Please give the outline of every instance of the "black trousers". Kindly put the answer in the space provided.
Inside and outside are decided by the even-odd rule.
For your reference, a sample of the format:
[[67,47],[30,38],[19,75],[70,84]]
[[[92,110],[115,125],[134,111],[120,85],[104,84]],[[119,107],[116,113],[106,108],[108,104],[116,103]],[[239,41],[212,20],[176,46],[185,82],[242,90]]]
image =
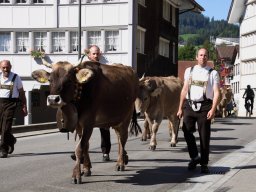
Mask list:
[[10,99],[4,99],[0,98],[0,113],[1,139],[1,143],[0,148],[6,152],[7,152],[10,145],[14,144],[15,137],[13,136],[12,131],[12,124],[15,111],[17,104],[17,102]]
[[[207,114],[209,110],[211,107],[211,103],[208,103],[207,106],[204,106],[202,111],[198,112],[193,111],[187,101],[184,106],[183,127],[184,136],[186,141],[190,158],[194,158],[198,156],[198,150],[194,133],[196,130],[196,123],[197,125],[199,134],[200,142],[200,146],[201,164],[207,165],[209,160],[209,148],[210,144],[211,124],[211,120],[207,120]],[[204,105],[203,103],[202,106]]]
[[109,154],[111,149],[110,131],[109,128],[100,128],[101,138],[101,149],[103,154]]

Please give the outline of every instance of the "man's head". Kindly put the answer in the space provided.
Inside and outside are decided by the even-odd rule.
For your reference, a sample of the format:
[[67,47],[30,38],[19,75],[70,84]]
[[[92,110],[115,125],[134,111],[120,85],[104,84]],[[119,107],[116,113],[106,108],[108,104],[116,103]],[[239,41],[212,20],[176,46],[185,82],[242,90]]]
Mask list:
[[250,89],[252,87],[249,85],[247,85],[247,89]]
[[8,77],[11,71],[12,66],[11,65],[10,61],[8,60],[2,60],[0,63],[0,68],[4,77]]
[[203,48],[200,48],[197,52],[196,56],[196,60],[197,60],[199,65],[203,66],[203,67],[207,65],[208,57],[208,53],[207,49]]
[[97,45],[92,45],[89,49],[88,58],[92,61],[94,61],[99,62],[101,54],[100,49]]

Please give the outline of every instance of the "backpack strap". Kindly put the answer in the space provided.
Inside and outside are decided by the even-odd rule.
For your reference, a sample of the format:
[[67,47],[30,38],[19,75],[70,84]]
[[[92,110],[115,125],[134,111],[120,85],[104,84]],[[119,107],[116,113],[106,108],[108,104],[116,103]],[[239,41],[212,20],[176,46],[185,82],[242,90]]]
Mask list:
[[190,101],[191,101],[190,91],[192,83],[192,74],[194,67],[193,65],[190,70],[189,81],[188,95],[189,102]]
[[[200,82],[198,81],[193,82],[192,79],[192,74],[194,66],[192,67],[191,68],[189,78],[189,82],[188,97],[188,98],[191,103],[191,97],[190,93],[191,85],[197,83],[197,84],[201,84],[202,82],[203,89],[203,95],[204,101],[207,100],[206,94],[206,90],[208,82],[209,81],[201,82],[200,80]],[[209,80],[210,75],[213,70],[211,67],[208,71],[208,80]]]
[[14,82],[16,78],[17,74],[14,74],[14,75],[11,81],[11,85],[9,98],[12,98],[13,89],[14,85],[13,87],[14,83]]

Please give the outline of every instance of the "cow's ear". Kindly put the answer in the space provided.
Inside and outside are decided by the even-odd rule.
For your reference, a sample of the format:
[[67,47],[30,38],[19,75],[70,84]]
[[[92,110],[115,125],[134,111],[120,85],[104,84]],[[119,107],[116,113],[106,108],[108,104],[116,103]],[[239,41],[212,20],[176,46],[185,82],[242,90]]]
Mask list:
[[89,81],[94,75],[94,72],[92,70],[85,68],[84,69],[80,69],[76,74],[77,81],[80,83],[85,83]]
[[49,79],[50,73],[44,70],[36,70],[34,71],[33,71],[31,75],[32,77],[32,78],[41,83],[45,83],[49,81]]

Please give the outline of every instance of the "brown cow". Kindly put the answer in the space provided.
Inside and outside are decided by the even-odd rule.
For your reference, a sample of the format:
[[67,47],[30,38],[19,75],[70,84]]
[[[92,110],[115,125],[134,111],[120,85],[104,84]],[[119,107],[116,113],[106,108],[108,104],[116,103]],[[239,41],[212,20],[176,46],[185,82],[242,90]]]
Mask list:
[[177,140],[177,134],[179,126],[179,121],[176,115],[178,110],[180,93],[182,88],[182,83],[180,79],[172,76],[168,77],[144,77],[140,79],[139,86],[139,93],[137,98],[135,102],[136,110],[138,112],[144,113],[145,116],[144,129],[142,136],[142,140],[145,141],[146,139],[151,137],[150,146],[150,150],[155,150],[157,144],[156,139],[156,134],[161,122],[166,116],[169,120],[169,133],[171,138],[170,142],[171,146],[176,146]]
[[134,113],[134,104],[138,90],[138,79],[132,68],[121,64],[109,65],[101,65],[100,63],[88,61],[75,66],[67,62],[60,62],[50,65],[43,62],[52,68],[51,74],[44,70],[37,70],[32,73],[32,77],[36,80],[43,83],[49,80],[50,84],[50,95],[46,98],[49,106],[58,108],[57,117],[57,123],[60,131],[67,130],[71,132],[80,127],[82,130],[82,134],[78,144],[75,150],[76,158],[76,163],[73,172],[72,179],[73,183],[81,183],[81,158],[83,158],[83,167],[82,172],[86,175],[90,175],[91,163],[88,152],[89,146],[89,141],[94,127],[112,127],[115,131],[117,135],[119,144],[118,157],[116,167],[117,170],[123,171],[125,166],[128,162],[128,157],[125,150],[125,146],[128,136],[128,128],[132,118],[134,123],[130,131],[137,133],[139,128],[136,119],[131,117]]
[[217,107],[217,111],[216,116],[219,116],[223,118],[227,117],[227,109],[228,103],[229,105],[231,101],[232,103],[233,96],[232,89],[229,87],[222,87],[220,90],[220,96],[219,101],[220,101]]

